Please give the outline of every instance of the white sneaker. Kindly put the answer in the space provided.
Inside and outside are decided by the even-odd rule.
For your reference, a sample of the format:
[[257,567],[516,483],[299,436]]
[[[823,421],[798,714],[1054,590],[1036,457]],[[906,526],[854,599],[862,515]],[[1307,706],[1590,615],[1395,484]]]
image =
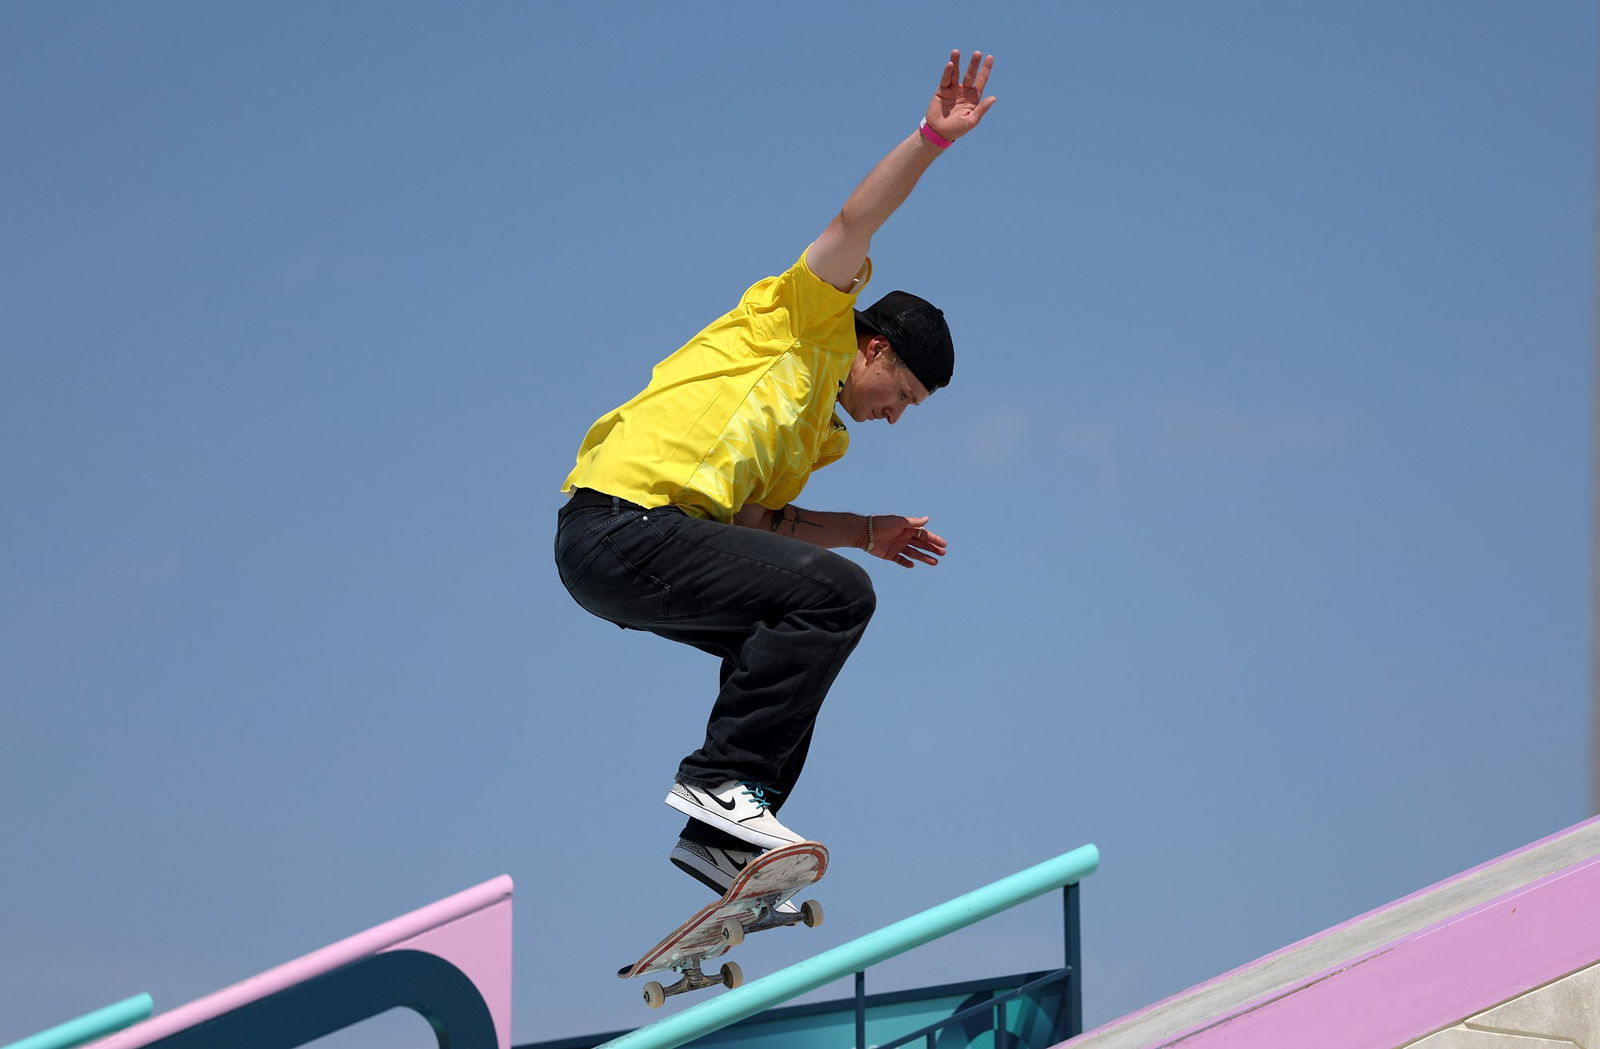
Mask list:
[[[749,862],[760,853],[756,850],[737,850],[705,845],[681,837],[669,856],[671,863],[719,895],[724,895]],[[798,914],[798,907],[786,900],[774,909],[779,914]]]
[[667,804],[688,816],[706,823],[761,848],[774,848],[805,841],[804,837],[783,826],[770,811],[770,804],[762,785],[731,780],[711,788],[680,782],[675,783],[665,800]]

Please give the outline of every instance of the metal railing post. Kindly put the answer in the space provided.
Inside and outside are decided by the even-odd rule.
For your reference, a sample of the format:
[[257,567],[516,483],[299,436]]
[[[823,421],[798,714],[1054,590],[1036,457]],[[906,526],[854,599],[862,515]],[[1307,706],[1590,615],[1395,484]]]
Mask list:
[[856,1049],[867,1049],[866,1044],[865,971],[856,971],[855,976],[855,1003]]
[[1081,962],[1081,941],[1079,885],[1075,882],[1063,887],[1064,930],[1065,942],[1065,964],[1069,971],[1065,991],[1065,1034],[1067,1038],[1075,1037],[1083,1032],[1083,988]]

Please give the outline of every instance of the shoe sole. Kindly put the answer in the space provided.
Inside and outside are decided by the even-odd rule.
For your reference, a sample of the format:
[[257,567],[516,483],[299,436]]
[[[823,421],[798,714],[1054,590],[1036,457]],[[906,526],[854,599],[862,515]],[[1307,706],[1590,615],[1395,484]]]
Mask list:
[[727,818],[679,795],[675,791],[669,793],[665,800],[668,805],[689,817],[716,827],[744,841],[767,849],[796,844],[806,840],[799,837],[785,838],[759,831]]
[[[719,884],[694,864],[674,856],[669,860],[673,865],[708,888],[719,896],[725,895],[729,886],[732,884],[731,880],[725,884]],[[775,909],[775,913],[782,915],[797,914],[801,911],[791,901],[787,900]]]
[[719,896],[725,895],[731,881],[726,884],[719,884],[696,867],[685,861],[675,857],[671,859],[673,865],[704,885]]

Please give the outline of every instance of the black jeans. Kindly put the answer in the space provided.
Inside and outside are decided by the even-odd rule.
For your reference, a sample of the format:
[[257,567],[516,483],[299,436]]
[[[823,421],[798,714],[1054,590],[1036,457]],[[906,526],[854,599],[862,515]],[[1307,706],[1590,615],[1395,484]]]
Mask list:
[[[694,518],[673,507],[650,508],[580,489],[560,513],[554,553],[560,578],[579,606],[621,627],[647,631],[697,648],[721,659],[720,685],[706,728],[704,744],[679,764],[678,780],[710,786],[734,779],[772,787],[774,811],[781,807],[802,771],[820,706],[841,667],[861,637],[876,606],[869,575],[851,560],[785,535]],[[687,831],[698,840],[718,843],[721,834],[704,835],[704,825],[691,820]]]

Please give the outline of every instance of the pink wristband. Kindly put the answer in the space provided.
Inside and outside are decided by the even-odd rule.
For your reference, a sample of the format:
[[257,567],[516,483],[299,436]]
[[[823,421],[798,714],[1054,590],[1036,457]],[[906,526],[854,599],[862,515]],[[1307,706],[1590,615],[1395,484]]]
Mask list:
[[941,150],[947,149],[954,143],[932,129],[924,117],[919,126],[920,134],[928,141]]

